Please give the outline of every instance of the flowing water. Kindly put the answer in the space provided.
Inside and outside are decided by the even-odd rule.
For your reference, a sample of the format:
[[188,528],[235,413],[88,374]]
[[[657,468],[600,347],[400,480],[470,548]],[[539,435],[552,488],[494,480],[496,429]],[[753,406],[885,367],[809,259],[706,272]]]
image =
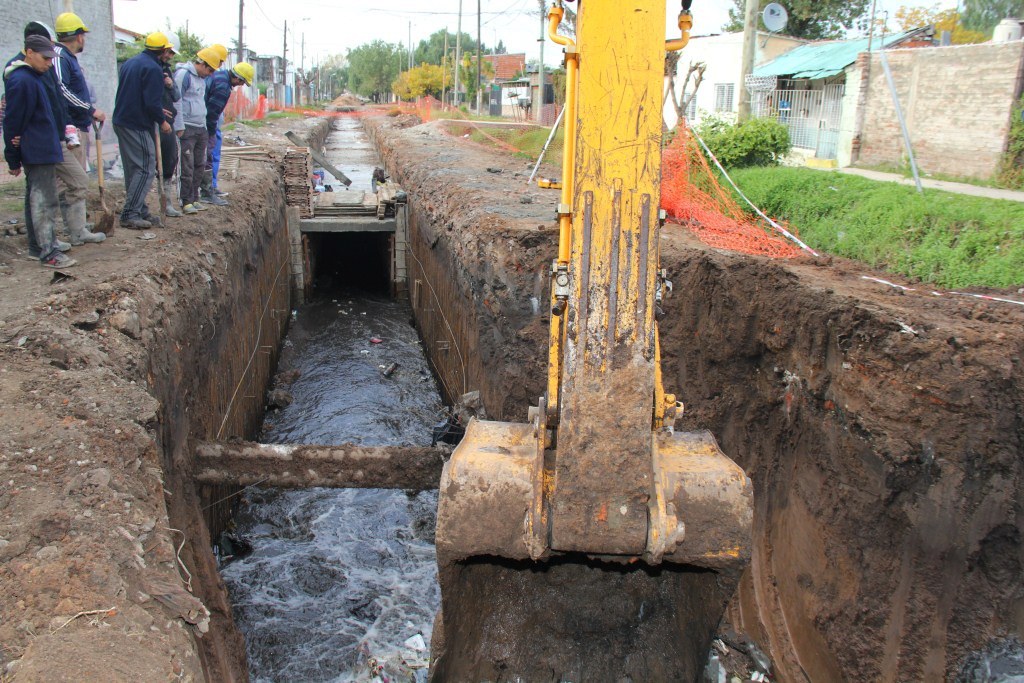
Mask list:
[[[255,681],[336,681],[393,680],[425,680],[432,621],[440,602],[433,540],[437,493],[347,489],[267,490],[251,489],[245,493],[235,519],[237,535],[253,545],[253,554],[224,564],[221,571],[231,595],[236,623],[245,636],[251,678]],[[443,406],[411,319],[408,303],[350,289],[328,292],[296,311],[282,354],[277,381],[294,397],[291,405],[266,415],[261,442],[303,444],[427,445]],[[375,159],[356,122],[340,120],[327,148],[359,151],[330,154],[360,189],[366,188]],[[395,362],[399,366],[389,378],[382,371]]]

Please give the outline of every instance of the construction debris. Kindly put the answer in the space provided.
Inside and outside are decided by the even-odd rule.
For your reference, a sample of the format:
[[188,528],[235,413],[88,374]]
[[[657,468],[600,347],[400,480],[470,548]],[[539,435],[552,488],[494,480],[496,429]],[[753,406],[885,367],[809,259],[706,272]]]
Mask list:
[[286,205],[299,208],[301,218],[313,218],[314,192],[310,180],[313,173],[312,161],[309,148],[305,147],[293,147],[289,146],[285,154],[284,163],[284,173]]

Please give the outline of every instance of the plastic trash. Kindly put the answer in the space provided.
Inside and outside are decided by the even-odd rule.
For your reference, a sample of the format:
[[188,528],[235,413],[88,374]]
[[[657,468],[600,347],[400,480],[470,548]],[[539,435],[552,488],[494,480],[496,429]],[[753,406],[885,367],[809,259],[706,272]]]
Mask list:
[[381,344],[383,341],[383,339],[376,337],[372,337],[369,341],[373,344]]
[[426,650],[426,645],[422,634],[417,633],[403,642],[404,646],[414,651],[421,652]]

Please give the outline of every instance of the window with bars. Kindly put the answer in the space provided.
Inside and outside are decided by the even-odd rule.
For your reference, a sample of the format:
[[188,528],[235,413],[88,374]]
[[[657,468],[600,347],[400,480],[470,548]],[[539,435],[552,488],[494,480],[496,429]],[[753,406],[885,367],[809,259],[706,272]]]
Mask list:
[[715,112],[723,112],[730,113],[734,111],[734,101],[735,83],[721,83],[715,85]]
[[685,111],[685,116],[688,121],[695,121],[697,114],[697,98],[693,97],[690,101]]

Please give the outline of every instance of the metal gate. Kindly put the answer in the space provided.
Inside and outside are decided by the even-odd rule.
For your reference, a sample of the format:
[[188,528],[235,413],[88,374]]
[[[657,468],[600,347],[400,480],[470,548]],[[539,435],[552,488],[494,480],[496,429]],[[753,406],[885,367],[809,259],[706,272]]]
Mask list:
[[754,116],[775,118],[788,127],[793,147],[813,151],[818,159],[836,159],[842,114],[842,105],[845,92],[845,84],[832,84],[820,89],[798,90],[779,90],[752,93]]

